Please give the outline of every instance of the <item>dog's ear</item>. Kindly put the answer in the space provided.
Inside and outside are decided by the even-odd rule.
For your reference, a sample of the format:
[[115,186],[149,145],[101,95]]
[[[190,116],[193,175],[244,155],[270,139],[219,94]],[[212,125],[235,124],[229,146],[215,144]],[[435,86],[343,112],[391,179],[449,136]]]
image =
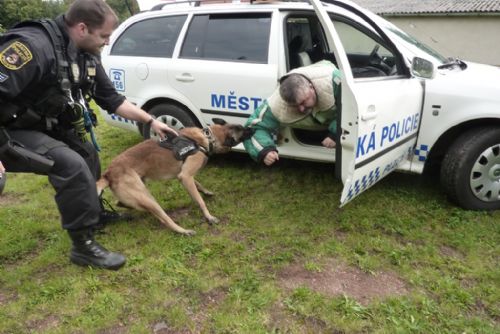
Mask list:
[[220,118],[213,118],[212,120],[214,124],[223,125],[227,124],[228,123],[224,120]]

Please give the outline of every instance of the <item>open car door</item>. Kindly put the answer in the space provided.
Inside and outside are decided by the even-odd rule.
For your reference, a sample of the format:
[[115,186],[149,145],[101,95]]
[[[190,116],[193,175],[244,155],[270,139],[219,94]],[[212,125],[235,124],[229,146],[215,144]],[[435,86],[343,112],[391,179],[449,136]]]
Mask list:
[[[336,172],[344,184],[344,188],[340,201],[341,207],[372,186],[407,161],[413,151],[417,138],[423,101],[424,89],[421,81],[411,76],[409,66],[394,44],[360,7],[335,0],[326,0],[334,6],[328,13],[319,0],[310,0],[323,27],[330,50],[334,53],[337,64],[343,75],[341,86],[341,108],[338,118],[338,142],[336,156]],[[387,71],[378,72],[370,68],[378,62],[382,69],[389,67]],[[368,66],[361,67],[359,59],[367,58]],[[373,70],[369,77],[362,74]]]

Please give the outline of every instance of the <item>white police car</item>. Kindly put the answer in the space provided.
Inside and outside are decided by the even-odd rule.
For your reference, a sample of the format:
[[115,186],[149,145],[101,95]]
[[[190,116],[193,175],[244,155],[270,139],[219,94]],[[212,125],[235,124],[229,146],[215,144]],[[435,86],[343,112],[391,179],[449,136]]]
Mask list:
[[[336,151],[320,146],[321,134],[290,128],[282,129],[283,142],[279,147],[280,156],[336,163],[336,172],[345,185],[340,204],[346,203],[396,169],[421,174],[430,163],[441,163],[441,182],[451,199],[466,209],[500,209],[500,68],[443,57],[383,19],[347,0],[330,0],[326,3],[311,0],[311,4],[294,2],[207,4],[196,2],[196,6],[162,5],[152,10],[135,15],[119,26],[103,53],[103,63],[116,88],[139,106],[174,127],[207,126],[215,117],[242,124],[259,104],[273,92],[280,77],[292,68],[325,59],[334,61],[343,73],[339,136]],[[141,125],[104,112],[103,116],[109,123],[143,133]]]

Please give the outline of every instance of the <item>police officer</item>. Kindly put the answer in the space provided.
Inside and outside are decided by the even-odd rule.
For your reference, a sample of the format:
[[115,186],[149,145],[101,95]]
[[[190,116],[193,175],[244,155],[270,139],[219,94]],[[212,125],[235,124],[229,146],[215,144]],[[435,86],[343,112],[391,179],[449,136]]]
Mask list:
[[117,16],[104,0],[75,0],[66,13],[53,20],[20,24],[5,33],[0,40],[0,171],[34,173],[48,175],[48,180],[56,191],[55,200],[61,216],[62,226],[68,233],[72,241],[70,260],[75,264],[116,270],[125,263],[125,256],[109,251],[94,240],[93,228],[99,221],[101,206],[94,181],[100,176],[100,164],[95,145],[90,138],[95,117],[89,110],[87,101],[91,98],[104,110],[140,122],[150,124],[152,129],[163,138],[168,132],[176,134],[175,130],[151,117],[148,113],[129,102],[115,90],[99,61],[100,49],[108,44],[110,36],[118,22]]

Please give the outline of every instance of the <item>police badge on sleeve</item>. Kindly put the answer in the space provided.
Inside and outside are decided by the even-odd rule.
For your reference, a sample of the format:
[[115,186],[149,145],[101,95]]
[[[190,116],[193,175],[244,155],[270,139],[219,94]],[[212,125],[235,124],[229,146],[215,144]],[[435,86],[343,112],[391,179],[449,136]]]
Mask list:
[[28,63],[33,59],[32,53],[26,45],[19,41],[15,41],[6,48],[0,52],[0,63],[6,68],[10,70],[17,70],[21,68]]

